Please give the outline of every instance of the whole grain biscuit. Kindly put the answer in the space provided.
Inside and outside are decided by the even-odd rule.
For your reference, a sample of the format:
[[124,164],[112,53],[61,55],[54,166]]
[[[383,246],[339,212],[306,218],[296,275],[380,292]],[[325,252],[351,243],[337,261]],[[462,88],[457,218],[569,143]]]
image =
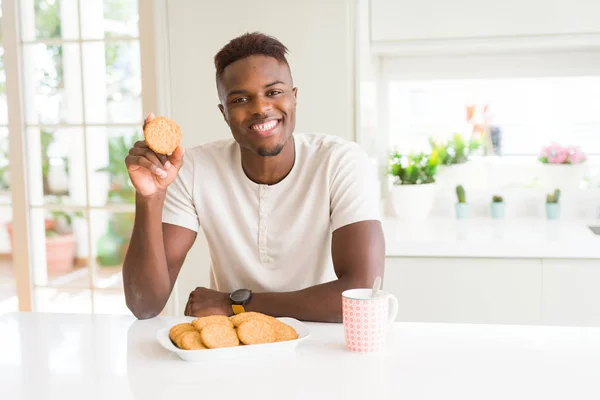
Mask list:
[[239,327],[243,323],[253,319],[257,319],[265,321],[278,321],[273,317],[269,316],[265,314],[254,312],[247,312],[241,313],[230,317],[231,322],[233,323],[235,327]]
[[276,331],[272,322],[262,319],[258,319],[254,318],[244,322],[237,328],[237,334],[241,342],[246,345],[258,344],[271,343],[276,341]]
[[171,154],[181,143],[182,132],[178,124],[170,118],[158,116],[147,123],[144,129],[144,138],[150,149],[159,154]]
[[194,331],[195,329],[192,325],[191,323],[181,323],[172,327],[169,332],[169,337],[174,344],[177,345],[176,338],[182,333],[188,331]]
[[190,331],[186,331],[181,334],[178,338],[178,343],[180,348],[187,350],[199,350],[206,349],[202,342],[200,333],[196,330],[192,330]]
[[274,325],[276,340],[277,342],[284,341],[294,340],[298,338],[298,334],[294,328],[276,319]]
[[218,324],[212,324],[204,327],[200,333],[203,344],[208,348],[219,348],[237,346],[239,345],[239,340],[234,328]]
[[211,316],[201,317],[196,319],[192,322],[192,326],[200,332],[205,326],[214,324],[218,324],[233,328],[234,326],[228,317],[223,315],[213,315]]

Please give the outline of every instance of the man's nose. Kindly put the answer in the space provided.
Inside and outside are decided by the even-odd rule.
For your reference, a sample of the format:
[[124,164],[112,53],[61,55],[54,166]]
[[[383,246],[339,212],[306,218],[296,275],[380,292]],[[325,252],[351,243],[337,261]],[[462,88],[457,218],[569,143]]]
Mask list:
[[256,99],[253,106],[253,114],[262,116],[266,114],[272,109],[272,105],[270,99],[267,98],[263,96],[260,96],[256,98]]

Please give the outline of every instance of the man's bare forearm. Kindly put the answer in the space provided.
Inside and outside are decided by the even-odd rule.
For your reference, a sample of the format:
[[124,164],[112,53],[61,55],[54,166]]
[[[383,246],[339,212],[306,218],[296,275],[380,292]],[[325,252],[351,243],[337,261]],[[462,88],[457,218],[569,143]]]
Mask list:
[[166,304],[171,288],[170,278],[163,240],[162,221],[162,209],[165,197],[162,192],[146,198],[136,194],[136,210],[135,221],[129,248],[123,266],[123,276],[126,301],[128,307],[136,317],[142,319],[154,317],[160,313]]
[[279,293],[255,293],[247,306],[247,311],[254,311],[277,317],[292,317],[304,321],[327,322],[342,322],[342,292],[349,289],[368,287],[369,283],[363,278],[354,278],[350,276],[342,276],[337,280],[304,289],[299,291]]

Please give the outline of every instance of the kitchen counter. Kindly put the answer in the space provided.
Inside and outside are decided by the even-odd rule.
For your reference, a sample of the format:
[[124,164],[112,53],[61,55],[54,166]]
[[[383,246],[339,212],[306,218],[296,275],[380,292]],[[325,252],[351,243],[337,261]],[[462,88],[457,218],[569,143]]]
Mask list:
[[208,399],[235,398],[264,399],[488,399],[599,399],[600,392],[600,328],[586,328],[410,323],[396,323],[391,330],[387,350],[378,354],[354,354],[346,350],[343,340],[343,327],[339,324],[307,324],[313,334],[294,353],[271,358],[224,360],[209,364],[184,362],[160,346],[155,339],[157,330],[178,323],[182,318],[161,317],[141,322],[127,316],[15,313],[0,317],[0,398],[4,400],[21,399],[138,399],[142,400],[191,398]]
[[440,218],[442,219],[431,219],[418,223],[408,223],[393,219],[384,219],[383,225],[386,242],[386,257],[448,257],[535,258],[600,259],[600,235],[596,235],[586,226],[591,225],[600,226],[600,220],[593,221],[563,220],[549,221],[537,218],[512,220],[472,219],[461,220]]

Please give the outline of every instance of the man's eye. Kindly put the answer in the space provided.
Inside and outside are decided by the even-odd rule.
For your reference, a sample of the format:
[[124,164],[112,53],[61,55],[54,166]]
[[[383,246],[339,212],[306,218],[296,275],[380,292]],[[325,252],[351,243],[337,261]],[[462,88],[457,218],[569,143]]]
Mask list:
[[247,98],[237,98],[233,100],[232,103],[242,103],[247,101]]
[[277,95],[282,93],[282,91],[278,90],[272,90],[273,91],[269,91],[268,95],[269,93],[270,96]]

